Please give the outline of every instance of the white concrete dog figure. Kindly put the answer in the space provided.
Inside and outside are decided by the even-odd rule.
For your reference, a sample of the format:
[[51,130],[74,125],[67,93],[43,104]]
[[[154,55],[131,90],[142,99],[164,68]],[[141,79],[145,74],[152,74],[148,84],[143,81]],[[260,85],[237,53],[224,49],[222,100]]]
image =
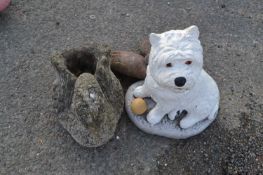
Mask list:
[[202,69],[203,63],[203,51],[199,39],[199,31],[197,26],[191,26],[183,30],[173,30],[158,34],[151,33],[150,38],[151,48],[147,70],[147,75],[143,85],[136,88],[134,92],[134,97],[151,97],[156,103],[155,107],[147,114],[147,121],[153,125],[159,123],[167,113],[170,120],[174,120],[177,114],[183,111],[187,111],[186,115],[180,122],[180,127],[184,129],[188,128],[205,119],[214,119],[219,107],[219,91],[217,85],[213,79],[208,75],[206,71]]

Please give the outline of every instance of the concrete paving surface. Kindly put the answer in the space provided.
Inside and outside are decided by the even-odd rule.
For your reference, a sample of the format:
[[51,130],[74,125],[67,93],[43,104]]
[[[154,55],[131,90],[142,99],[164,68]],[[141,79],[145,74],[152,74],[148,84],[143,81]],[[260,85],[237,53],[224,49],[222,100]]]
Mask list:
[[[30,174],[34,175],[53,174],[59,175],[70,174],[106,175],[153,174],[175,175],[184,174],[263,174],[263,37],[263,0],[199,0],[154,1],[144,0],[73,0],[13,0],[11,6],[4,12],[0,14],[0,175],[9,175]],[[124,111],[116,133],[116,137],[100,148],[85,148],[78,145],[58,123],[52,108],[52,84],[55,78],[55,73],[50,62],[50,55],[56,51],[80,46],[84,43],[88,43],[92,41],[110,44],[113,49],[137,51],[139,40],[145,37],[151,32],[162,32],[172,29],[182,29],[193,24],[198,25],[201,34],[200,39],[204,48],[205,69],[211,74],[218,83],[221,93],[220,112],[217,120],[202,134],[186,140],[173,140],[146,134],[142,132],[133,125]],[[125,89],[135,80],[128,77],[120,76]]]

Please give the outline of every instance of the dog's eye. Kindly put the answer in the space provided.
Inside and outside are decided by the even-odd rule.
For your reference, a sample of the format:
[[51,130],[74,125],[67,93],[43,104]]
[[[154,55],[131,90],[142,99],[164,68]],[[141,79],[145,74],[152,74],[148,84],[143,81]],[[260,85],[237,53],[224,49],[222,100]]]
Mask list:
[[172,67],[172,63],[168,63],[167,62],[166,67]]
[[185,64],[188,65],[192,64],[192,61],[186,61]]

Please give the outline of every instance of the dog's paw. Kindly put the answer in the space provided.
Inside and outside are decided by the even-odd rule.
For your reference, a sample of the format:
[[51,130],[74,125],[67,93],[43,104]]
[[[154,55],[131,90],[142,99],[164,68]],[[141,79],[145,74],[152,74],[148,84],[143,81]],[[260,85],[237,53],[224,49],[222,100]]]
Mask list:
[[150,124],[154,125],[160,122],[160,119],[155,116],[151,115],[148,114],[147,116],[147,120]]
[[140,86],[136,88],[135,89],[133,93],[134,96],[137,97],[145,97],[144,91],[143,90],[143,86]]
[[176,115],[174,115],[170,113],[169,112],[168,117],[170,120],[174,120]]
[[147,118],[147,120],[150,124],[154,125],[160,122],[164,116],[166,114],[161,112],[160,113],[160,108],[156,108],[156,107],[152,109],[148,114],[146,118]]
[[180,111],[179,110],[176,110],[172,111],[168,113],[168,117],[170,120],[174,120],[176,116],[180,114]]
[[183,118],[180,122],[180,127],[184,129],[190,128],[191,127],[196,124],[196,123],[200,121],[198,118],[190,117],[187,117]]

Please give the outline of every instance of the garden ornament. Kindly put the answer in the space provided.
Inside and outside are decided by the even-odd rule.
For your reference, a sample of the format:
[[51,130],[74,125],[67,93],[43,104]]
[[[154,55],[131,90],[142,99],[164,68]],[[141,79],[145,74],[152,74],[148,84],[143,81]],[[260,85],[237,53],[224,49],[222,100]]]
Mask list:
[[[187,138],[200,133],[214,121],[217,115],[219,106],[219,91],[216,83],[213,79],[203,68],[203,50],[199,39],[199,31],[197,26],[191,26],[183,30],[172,30],[159,34],[151,33],[149,38],[151,46],[145,80],[134,83],[128,90],[126,94],[126,110],[131,120],[142,130],[148,133],[167,137],[180,139]],[[144,98],[148,108],[146,112],[142,115],[134,113],[131,105],[136,98]]]

